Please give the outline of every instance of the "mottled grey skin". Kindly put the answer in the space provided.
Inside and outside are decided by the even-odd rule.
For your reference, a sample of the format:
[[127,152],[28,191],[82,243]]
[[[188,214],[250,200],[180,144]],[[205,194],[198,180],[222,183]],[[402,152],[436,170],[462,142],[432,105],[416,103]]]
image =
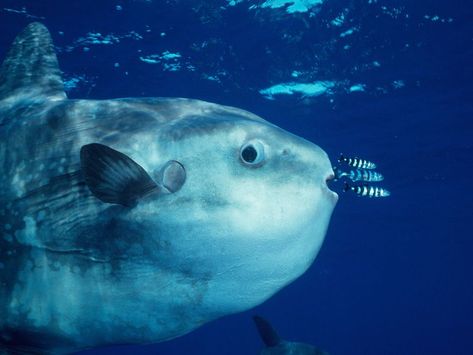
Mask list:
[[[156,98],[96,100],[68,100],[63,92],[59,69],[48,31],[41,24],[32,23],[17,38],[0,71],[0,301],[0,346],[11,352],[61,353],[107,344],[158,342],[182,335],[218,317],[248,309],[262,302],[298,277],[311,265],[322,243],[337,196],[326,187],[326,179],[333,174],[326,154],[317,146],[291,134],[246,111],[196,100]],[[91,192],[81,168],[80,150],[89,143],[98,143],[111,147],[131,158],[159,183],[162,169],[170,161],[177,161],[185,168],[186,178],[180,190],[164,193],[160,190],[139,199],[133,206],[105,203]],[[264,161],[252,167],[241,160],[240,149],[249,142],[258,142],[264,149]]]
[[254,319],[257,329],[265,345],[259,354],[264,355],[328,355],[330,354],[309,344],[288,341],[281,339],[268,321],[261,317],[255,315]]

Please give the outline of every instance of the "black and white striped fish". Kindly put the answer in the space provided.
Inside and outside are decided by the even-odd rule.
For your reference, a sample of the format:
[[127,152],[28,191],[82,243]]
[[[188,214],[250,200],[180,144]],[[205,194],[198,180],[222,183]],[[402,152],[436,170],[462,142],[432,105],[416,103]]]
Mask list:
[[390,196],[390,192],[384,188],[371,186],[367,185],[350,185],[347,183],[345,183],[344,190],[344,192],[351,191],[357,195],[361,197],[367,197],[371,198],[386,197]]
[[359,181],[374,182],[378,182],[384,180],[384,176],[380,173],[371,170],[363,169],[350,170],[349,172],[345,172],[335,167],[333,169],[335,173],[336,179],[339,179],[345,177],[353,181],[354,182]]
[[370,169],[374,169],[376,168],[376,164],[367,160],[354,157],[355,158],[346,157],[342,154],[341,154],[338,160],[339,163],[344,163],[355,168]]

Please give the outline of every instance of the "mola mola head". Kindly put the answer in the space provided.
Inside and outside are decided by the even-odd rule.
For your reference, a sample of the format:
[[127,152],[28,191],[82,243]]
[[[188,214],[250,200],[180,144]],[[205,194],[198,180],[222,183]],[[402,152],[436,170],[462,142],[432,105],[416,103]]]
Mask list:
[[[327,188],[327,180],[333,177],[331,165],[324,151],[317,146],[241,110],[220,107],[217,111],[209,111],[204,117],[192,117],[161,131],[155,138],[138,149],[144,157],[149,157],[144,165],[146,171],[154,171],[153,157],[161,156],[166,160],[175,159],[185,167],[187,178],[179,192],[162,198],[147,199],[129,211],[128,220],[133,221],[145,215],[149,216],[148,222],[155,237],[159,238],[164,228],[175,232],[169,244],[179,243],[175,258],[188,260],[190,255],[194,255],[192,270],[205,269],[209,274],[211,287],[208,291],[208,303],[219,304],[228,312],[240,311],[259,304],[300,275],[311,265],[322,243],[337,196]],[[228,297],[237,293],[238,297]]]
[[274,125],[247,111],[197,100],[152,98],[101,100],[68,100],[61,88],[62,82],[48,31],[40,24],[34,23],[18,36],[0,71],[0,165],[2,169],[1,215],[0,266],[9,272],[0,274],[0,335],[0,343],[13,349],[35,349],[72,350],[106,344],[158,342],[184,334],[211,320],[256,306],[302,274],[312,263],[322,244],[338,196],[327,188],[327,180],[334,177],[330,162],[321,148]]

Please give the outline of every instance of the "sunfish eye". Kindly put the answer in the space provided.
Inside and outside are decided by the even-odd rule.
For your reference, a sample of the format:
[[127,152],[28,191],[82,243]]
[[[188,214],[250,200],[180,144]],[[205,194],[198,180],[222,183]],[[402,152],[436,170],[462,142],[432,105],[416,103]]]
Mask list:
[[252,141],[243,145],[240,151],[240,157],[243,163],[247,165],[254,166],[260,164],[264,161],[265,156],[264,155],[264,147],[262,143],[257,141]]

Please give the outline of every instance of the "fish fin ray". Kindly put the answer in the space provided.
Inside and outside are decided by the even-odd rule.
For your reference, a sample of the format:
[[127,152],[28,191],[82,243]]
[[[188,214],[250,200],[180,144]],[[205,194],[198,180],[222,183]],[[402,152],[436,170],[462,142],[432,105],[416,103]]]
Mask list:
[[120,204],[126,206],[132,206],[141,198],[154,191],[159,191],[159,186],[147,173],[142,167],[126,155],[107,146],[95,143],[82,146],[80,154],[81,168],[85,182],[94,196],[105,203]]

